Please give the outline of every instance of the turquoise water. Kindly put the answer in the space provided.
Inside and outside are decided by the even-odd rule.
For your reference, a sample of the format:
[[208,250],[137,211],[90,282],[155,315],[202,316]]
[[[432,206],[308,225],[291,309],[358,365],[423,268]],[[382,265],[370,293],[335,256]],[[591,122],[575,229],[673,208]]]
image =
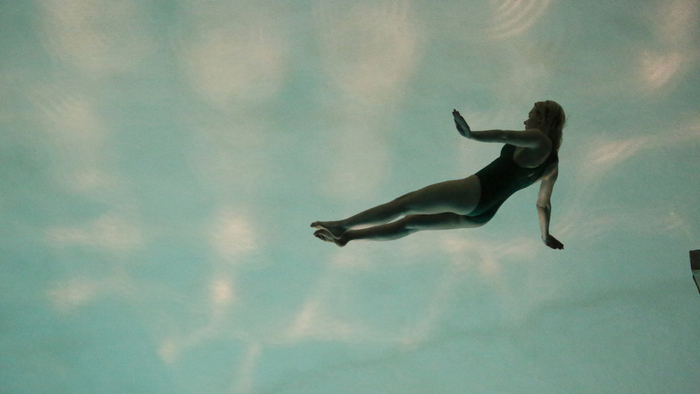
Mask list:
[[[700,296],[690,273],[688,250],[700,248],[700,160],[700,59],[699,34],[700,2],[693,0],[621,1],[494,0],[490,1],[203,1],[57,0],[0,1],[0,393],[697,393],[700,386]],[[550,250],[539,240],[535,185],[511,197],[488,225],[477,229],[423,232],[392,242],[354,242],[342,249],[312,237],[311,221],[340,219],[429,184],[471,175],[493,159],[502,146],[466,140],[455,131],[451,111],[458,108],[474,129],[520,129],[535,100],[559,101],[569,116],[560,155],[560,175],[553,193],[552,233],[565,244],[565,251]]]

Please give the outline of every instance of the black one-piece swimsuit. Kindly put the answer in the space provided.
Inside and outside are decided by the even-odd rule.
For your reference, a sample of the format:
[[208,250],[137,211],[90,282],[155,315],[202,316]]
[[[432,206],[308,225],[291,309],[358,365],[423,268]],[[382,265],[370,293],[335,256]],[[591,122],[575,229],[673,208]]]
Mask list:
[[514,193],[531,185],[540,179],[548,167],[552,164],[558,162],[557,152],[553,150],[545,161],[537,167],[531,168],[520,167],[513,159],[516,146],[507,144],[502,148],[500,157],[475,174],[480,179],[481,189],[481,196],[477,207],[467,216],[473,221],[479,223],[486,223],[493,217],[501,205]]

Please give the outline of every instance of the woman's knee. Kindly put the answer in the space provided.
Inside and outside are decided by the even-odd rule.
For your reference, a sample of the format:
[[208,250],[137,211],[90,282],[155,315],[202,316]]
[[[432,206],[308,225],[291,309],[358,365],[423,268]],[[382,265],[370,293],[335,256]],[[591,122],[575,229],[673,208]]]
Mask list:
[[416,191],[410,192],[403,195],[395,199],[389,203],[397,210],[402,213],[408,213],[415,209],[414,204],[415,206],[415,199]]

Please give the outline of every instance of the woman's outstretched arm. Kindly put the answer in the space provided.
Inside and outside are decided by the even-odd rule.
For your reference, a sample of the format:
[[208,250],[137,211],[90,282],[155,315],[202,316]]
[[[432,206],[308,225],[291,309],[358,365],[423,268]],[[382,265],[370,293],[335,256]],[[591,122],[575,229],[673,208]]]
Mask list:
[[458,111],[453,110],[453,114],[456,126],[460,134],[467,138],[482,142],[491,142],[506,143],[521,147],[534,148],[551,149],[551,141],[542,131],[534,129],[522,131],[502,130],[489,130],[477,131],[471,130],[467,123]]
[[541,185],[538,197],[537,206],[538,213],[541,230],[542,241],[551,248],[556,249],[563,249],[564,247],[562,243],[552,236],[549,232],[549,227],[551,215],[551,194],[558,175],[558,165],[553,163],[553,167],[546,176],[542,178]]

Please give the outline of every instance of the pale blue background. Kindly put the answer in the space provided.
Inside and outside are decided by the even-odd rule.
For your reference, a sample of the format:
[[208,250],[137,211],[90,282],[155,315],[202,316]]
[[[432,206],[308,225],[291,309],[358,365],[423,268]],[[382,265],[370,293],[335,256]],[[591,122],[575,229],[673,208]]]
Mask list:
[[[0,2],[0,393],[698,393],[700,389],[700,297],[690,274],[688,250],[700,248],[700,111],[700,1],[692,0],[327,1],[5,0]],[[535,186],[513,196],[485,228],[426,232],[388,243],[356,242],[342,249],[312,237],[311,221],[339,219],[431,183],[469,176],[494,158],[502,146],[465,140],[455,131],[450,111],[457,107],[474,129],[520,129],[535,100],[556,99],[568,113],[553,204],[552,233],[565,244],[565,251],[551,251],[539,241]]]

